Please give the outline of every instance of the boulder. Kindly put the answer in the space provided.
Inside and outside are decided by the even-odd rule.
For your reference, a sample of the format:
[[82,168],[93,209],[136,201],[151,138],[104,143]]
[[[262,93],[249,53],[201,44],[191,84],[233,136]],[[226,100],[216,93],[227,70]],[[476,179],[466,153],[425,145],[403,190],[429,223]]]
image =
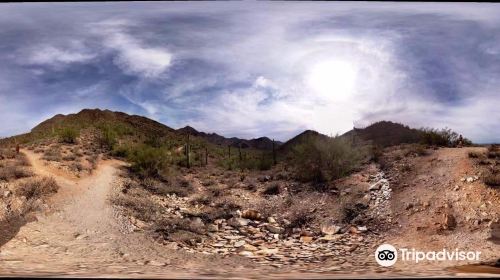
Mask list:
[[249,224],[250,220],[244,218],[240,218],[234,217],[227,221],[228,225],[235,227],[239,227],[246,226]]
[[321,225],[321,230],[322,234],[327,235],[331,235],[336,234],[340,231],[341,227],[336,225],[330,224],[323,224],[325,225]]
[[273,225],[267,224],[266,227],[267,230],[272,233],[276,234],[280,234],[284,232],[284,229],[280,227]]

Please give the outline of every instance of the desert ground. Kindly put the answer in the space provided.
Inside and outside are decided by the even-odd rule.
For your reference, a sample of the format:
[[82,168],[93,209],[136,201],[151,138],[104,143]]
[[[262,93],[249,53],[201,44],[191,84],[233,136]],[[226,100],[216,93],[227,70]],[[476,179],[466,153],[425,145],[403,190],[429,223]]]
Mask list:
[[[4,276],[52,276],[57,275],[121,277],[201,277],[258,278],[265,274],[268,278],[315,277],[353,277],[360,276],[387,277],[439,275],[444,276],[490,276],[500,271],[492,267],[474,272],[474,267],[460,270],[456,263],[431,263],[383,268],[376,264],[373,255],[375,248],[382,243],[425,249],[456,248],[480,250],[485,261],[493,261],[498,258],[499,246],[487,241],[491,224],[498,219],[500,202],[498,192],[487,187],[479,180],[466,180],[477,175],[478,171],[468,154],[485,152],[485,148],[443,148],[430,151],[428,155],[404,157],[384,172],[374,163],[344,179],[340,184],[347,187],[337,193],[310,193],[300,199],[309,200],[311,209],[318,205],[315,216],[332,216],[335,208],[322,207],[318,204],[335,204],[334,200],[361,197],[368,206],[361,219],[367,225],[342,228],[323,228],[321,233],[296,232],[284,240],[280,223],[273,218],[260,221],[242,218],[220,219],[210,225],[211,234],[201,243],[186,245],[180,242],[157,240],[144,233],[149,224],[126,213],[112,201],[124,197],[123,188],[131,183],[125,174],[127,163],[116,159],[100,159],[91,173],[83,175],[60,168],[42,159],[42,154],[26,149],[21,150],[35,176],[53,177],[59,186],[58,192],[42,201],[41,209],[34,212],[30,217],[2,239],[0,254],[0,274]],[[219,184],[229,192],[226,196],[248,202],[248,207],[257,202],[263,187],[274,182],[284,186],[291,183],[277,176],[263,175],[240,182],[230,189],[227,180],[239,174],[208,174],[203,170],[192,170],[182,175],[199,193],[203,193],[214,184]],[[153,195],[154,202],[168,209],[173,215],[189,219],[192,227],[202,222],[195,213],[204,210],[197,204],[190,203],[190,198],[171,195]],[[453,216],[457,224],[451,229],[443,229],[445,212]],[[287,190],[266,199],[279,201],[294,192]],[[248,190],[247,181],[255,182],[257,191]],[[407,165],[412,167],[403,174],[398,170]],[[399,153],[396,148],[389,156]],[[204,183],[207,178],[216,182]],[[303,207],[298,211],[309,211]]]

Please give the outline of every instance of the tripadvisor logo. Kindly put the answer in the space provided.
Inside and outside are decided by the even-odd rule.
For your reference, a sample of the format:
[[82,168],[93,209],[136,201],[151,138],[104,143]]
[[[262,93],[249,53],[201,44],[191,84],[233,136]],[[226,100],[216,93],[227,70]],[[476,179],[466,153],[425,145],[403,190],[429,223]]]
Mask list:
[[385,267],[391,266],[395,264],[397,260],[397,251],[395,247],[389,244],[384,244],[379,246],[376,250],[375,254],[375,258],[378,264]]
[[[399,257],[400,261],[408,261],[416,263],[423,261],[479,261],[481,252],[479,251],[461,251],[457,249],[453,250],[448,250],[444,249],[440,251],[431,251],[425,252],[414,249],[400,248],[399,251]],[[375,252],[375,258],[378,264],[382,266],[387,267],[394,265],[398,259],[398,250],[393,246],[389,244],[383,244],[378,247]]]

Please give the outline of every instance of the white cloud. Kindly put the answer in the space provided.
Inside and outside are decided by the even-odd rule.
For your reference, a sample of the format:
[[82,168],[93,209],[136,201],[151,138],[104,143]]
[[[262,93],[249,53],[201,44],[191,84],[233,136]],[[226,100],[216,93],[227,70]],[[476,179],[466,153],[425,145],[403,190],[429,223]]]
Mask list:
[[145,77],[152,78],[156,77],[163,73],[171,64],[172,58],[172,54],[165,50],[160,48],[143,47],[130,36],[123,34],[114,34],[106,43],[108,46],[120,52],[115,62],[119,66],[127,72],[141,75]]
[[33,64],[43,64],[54,65],[75,63],[79,63],[86,62],[94,58],[96,55],[83,52],[76,50],[63,49],[57,48],[53,46],[39,46],[36,50],[32,51],[30,56],[28,58],[28,63]]
[[147,46],[140,42],[132,36],[126,33],[125,29],[135,24],[123,19],[116,19],[114,20],[109,20],[89,25],[94,33],[102,36],[103,44],[107,47],[118,52],[117,56],[114,61],[125,73],[134,74],[147,78],[155,78],[162,74],[172,64],[172,53],[163,48]]

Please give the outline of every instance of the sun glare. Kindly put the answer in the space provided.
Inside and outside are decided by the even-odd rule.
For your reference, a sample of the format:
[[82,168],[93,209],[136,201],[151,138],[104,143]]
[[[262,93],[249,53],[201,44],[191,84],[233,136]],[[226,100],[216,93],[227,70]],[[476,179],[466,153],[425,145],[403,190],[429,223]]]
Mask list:
[[325,61],[314,65],[311,69],[307,79],[308,86],[323,98],[330,101],[344,101],[350,96],[353,91],[356,79],[356,72],[352,64],[346,61]]

